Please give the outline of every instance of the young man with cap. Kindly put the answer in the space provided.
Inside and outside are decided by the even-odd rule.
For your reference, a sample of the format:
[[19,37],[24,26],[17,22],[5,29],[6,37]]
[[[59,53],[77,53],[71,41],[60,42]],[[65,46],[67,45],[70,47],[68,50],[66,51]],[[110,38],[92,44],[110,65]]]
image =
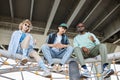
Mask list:
[[[41,48],[43,53],[49,64],[53,67],[53,71],[58,72],[62,71],[62,64],[63,66],[70,57],[73,51],[73,50],[72,46],[69,45],[69,41],[68,38],[65,33],[68,27],[67,24],[63,23],[61,24],[60,24],[58,28],[58,32],[57,33],[53,33],[49,34],[47,40],[46,44],[42,45],[42,47]],[[58,66],[59,67],[56,67],[52,60],[54,59],[52,58],[60,58],[61,60]]]
[[90,58],[91,56],[91,58],[96,56],[100,54],[101,58],[103,73],[102,72],[103,78],[111,77],[109,76],[115,72],[111,69],[108,69],[107,67],[108,63],[107,56],[107,49],[105,45],[104,44],[100,44],[100,42],[96,37],[95,35],[89,32],[86,32],[85,25],[83,23],[79,23],[77,26],[78,35],[76,36],[75,37],[73,42],[74,48],[74,52],[78,59],[82,68],[83,68],[83,73],[81,75],[82,77],[86,77],[86,78],[90,77],[90,72],[88,70],[86,64],[85,66],[85,62],[84,59],[86,58]]

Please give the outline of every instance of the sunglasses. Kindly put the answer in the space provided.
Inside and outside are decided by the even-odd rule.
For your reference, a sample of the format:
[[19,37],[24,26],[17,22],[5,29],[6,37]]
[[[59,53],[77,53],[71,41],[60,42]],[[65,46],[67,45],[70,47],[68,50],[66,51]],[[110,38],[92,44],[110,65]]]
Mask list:
[[85,26],[77,26],[77,28],[83,27]]
[[26,24],[25,25],[25,26],[30,27],[30,25]]

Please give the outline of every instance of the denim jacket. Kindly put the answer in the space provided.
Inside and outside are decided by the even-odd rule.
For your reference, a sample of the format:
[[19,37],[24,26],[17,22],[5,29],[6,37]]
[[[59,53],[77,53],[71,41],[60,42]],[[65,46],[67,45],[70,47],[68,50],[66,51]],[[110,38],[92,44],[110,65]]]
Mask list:
[[[57,36],[57,34],[56,33],[52,33],[48,35],[47,43],[49,44],[53,44]],[[65,45],[69,44],[69,42],[68,37],[64,34],[62,34],[62,38],[61,43],[63,44],[67,44]]]

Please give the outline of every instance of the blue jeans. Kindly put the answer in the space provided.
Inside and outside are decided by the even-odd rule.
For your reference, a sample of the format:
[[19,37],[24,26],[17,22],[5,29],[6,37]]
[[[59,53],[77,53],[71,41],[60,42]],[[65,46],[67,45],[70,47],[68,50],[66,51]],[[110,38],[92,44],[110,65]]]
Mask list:
[[[26,49],[27,51],[26,56],[28,56],[29,58],[29,54],[33,51],[35,50],[32,48],[34,47],[30,46]],[[19,43],[18,48],[16,53],[24,55],[23,54],[23,50],[21,46],[21,43],[20,45]]]
[[60,64],[61,62],[61,64],[65,64],[66,62],[70,57],[73,51],[73,47],[71,46],[66,47],[68,48],[60,49],[59,52],[57,52],[50,47],[46,44],[44,44],[44,46],[43,44],[41,48],[44,56],[47,60],[50,65],[53,64],[53,60],[51,59],[56,58],[62,59],[61,60]]

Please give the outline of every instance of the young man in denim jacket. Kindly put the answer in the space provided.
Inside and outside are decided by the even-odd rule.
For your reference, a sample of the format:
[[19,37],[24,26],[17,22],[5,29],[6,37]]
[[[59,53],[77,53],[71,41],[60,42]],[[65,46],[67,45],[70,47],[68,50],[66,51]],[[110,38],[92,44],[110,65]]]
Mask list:
[[[58,28],[58,32],[57,33],[53,33],[49,34],[47,40],[46,44],[42,45],[42,51],[45,57],[50,65],[53,66],[53,71],[56,71],[54,72],[58,71],[58,72],[62,71],[62,64],[63,66],[70,57],[73,51],[73,50],[72,46],[69,45],[69,41],[68,38],[65,33],[68,27],[67,24],[63,23],[59,25]],[[53,58],[60,58],[61,60],[58,66],[57,68],[53,62]]]

